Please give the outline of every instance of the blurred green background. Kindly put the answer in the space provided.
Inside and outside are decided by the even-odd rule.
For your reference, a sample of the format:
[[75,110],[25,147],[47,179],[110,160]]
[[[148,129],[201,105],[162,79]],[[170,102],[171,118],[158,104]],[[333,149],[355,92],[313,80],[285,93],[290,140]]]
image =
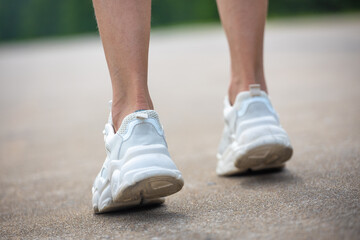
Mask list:
[[[48,36],[58,36],[97,31],[96,23],[91,0],[0,0],[0,41],[5,41],[34,38]],[[152,26],[154,27],[178,24],[182,24],[204,22],[218,22],[219,20],[215,0],[153,0],[152,5]],[[360,11],[360,0],[270,0],[269,9],[269,18],[287,16],[296,16],[301,15]]]

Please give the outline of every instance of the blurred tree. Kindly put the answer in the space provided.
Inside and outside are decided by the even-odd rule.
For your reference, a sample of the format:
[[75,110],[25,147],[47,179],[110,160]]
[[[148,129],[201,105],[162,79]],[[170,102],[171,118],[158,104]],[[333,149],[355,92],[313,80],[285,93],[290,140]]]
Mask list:
[[12,39],[20,39],[47,36],[67,35],[70,34],[84,32],[96,31],[96,23],[91,0],[0,0],[0,41]]
[[351,11],[356,11],[360,10],[360,1],[354,0],[269,0],[269,17],[278,16],[287,16],[303,14],[310,14],[329,13],[333,13]]
[[166,25],[178,23],[200,22],[217,21],[218,19],[218,14],[215,0],[198,0],[194,1],[188,0],[177,1],[171,0],[152,0],[152,26]]
[[[0,41],[5,41],[15,39],[22,39],[46,36],[54,36],[96,31],[96,23],[91,0],[0,0]],[[219,21],[215,0],[153,0],[152,17],[152,23],[153,27],[183,23]],[[356,11],[360,10],[360,1],[354,0],[270,0],[269,9],[269,17],[278,16],[289,16],[303,14],[332,13],[348,11]]]

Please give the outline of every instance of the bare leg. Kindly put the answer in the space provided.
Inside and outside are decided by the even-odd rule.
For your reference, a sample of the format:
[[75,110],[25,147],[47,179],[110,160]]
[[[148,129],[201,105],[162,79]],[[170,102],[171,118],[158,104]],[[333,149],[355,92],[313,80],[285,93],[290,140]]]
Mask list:
[[100,34],[102,41],[109,70],[112,84],[113,95],[112,114],[115,131],[119,128],[124,117],[133,112],[140,109],[153,109],[153,105],[149,93],[147,84],[148,56],[150,30],[151,4],[151,0],[93,0],[97,20]]
[[267,12],[268,0],[217,0],[217,3],[222,23],[226,33],[229,45],[231,61],[231,80],[228,93],[231,105],[233,104],[237,94],[241,91],[247,91],[250,84],[256,83],[261,85],[262,90],[267,91],[267,88],[264,76],[263,61],[263,46],[264,28]]

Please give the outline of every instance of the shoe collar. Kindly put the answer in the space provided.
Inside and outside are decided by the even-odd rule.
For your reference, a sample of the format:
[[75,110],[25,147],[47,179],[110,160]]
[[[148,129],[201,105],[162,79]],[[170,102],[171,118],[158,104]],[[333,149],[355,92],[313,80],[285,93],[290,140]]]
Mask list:
[[243,91],[237,94],[233,105],[230,104],[229,96],[227,95],[224,100],[224,114],[225,118],[233,111],[237,111],[241,109],[243,102],[244,102],[249,99],[259,97],[264,97],[268,99],[267,93],[261,90],[260,89],[260,85],[258,84],[253,84],[249,85],[249,91]]

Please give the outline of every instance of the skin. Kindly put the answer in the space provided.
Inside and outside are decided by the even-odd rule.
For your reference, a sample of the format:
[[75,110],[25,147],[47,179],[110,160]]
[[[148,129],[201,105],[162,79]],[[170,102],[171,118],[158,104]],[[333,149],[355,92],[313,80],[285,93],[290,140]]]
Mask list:
[[232,105],[236,97],[239,92],[249,90],[249,84],[260,84],[262,90],[267,92],[267,88],[264,75],[263,58],[263,48],[264,28],[266,19],[268,2],[265,0],[217,0],[217,3],[221,21],[227,37],[230,52],[231,62],[231,79],[228,91],[229,101]]
[[112,117],[115,130],[119,128],[124,117],[133,112],[140,109],[153,109],[153,105],[150,96],[147,83],[148,65],[148,56],[150,32],[151,1],[147,0],[94,0],[93,2],[99,30],[103,45],[112,84],[113,97],[112,108]]
[[[98,25],[111,78],[113,94],[112,115],[115,131],[119,128],[124,117],[133,112],[140,109],[153,109],[153,104],[151,100],[147,84],[149,40],[150,36],[151,0],[93,0],[94,7]],[[259,83],[263,91],[267,91],[263,67],[263,48],[264,28],[268,4],[267,0],[217,0],[220,17],[228,40],[231,62],[231,79],[228,92],[230,102],[232,105],[238,93],[249,89],[249,84]]]

